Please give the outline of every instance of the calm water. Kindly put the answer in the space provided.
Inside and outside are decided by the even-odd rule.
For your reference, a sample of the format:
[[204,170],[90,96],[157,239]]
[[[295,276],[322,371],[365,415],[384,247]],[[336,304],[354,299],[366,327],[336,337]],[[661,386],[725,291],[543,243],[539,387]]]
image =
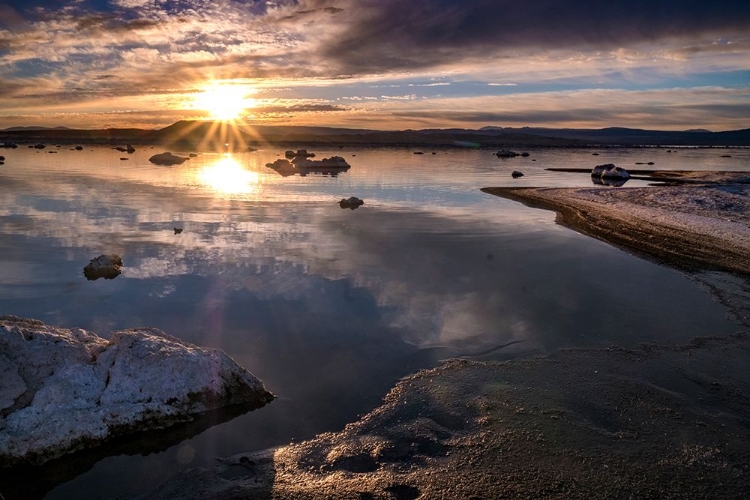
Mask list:
[[[587,151],[583,150],[530,150],[532,157],[501,160],[486,150],[455,150],[417,155],[406,149],[317,150],[318,156],[343,155],[353,167],[336,177],[315,175],[283,177],[264,166],[282,151],[273,149],[233,155],[203,154],[177,167],[152,166],[147,159],[160,149],[140,148],[131,156],[106,148],[35,150],[24,148],[2,151],[7,163],[0,167],[0,313],[37,318],[54,325],[84,327],[105,336],[122,327],[153,326],[196,344],[222,349],[259,377],[279,398],[268,406],[213,427],[175,444],[81,462],[56,479],[37,473],[33,495],[50,498],[127,497],[148,491],[182,467],[213,466],[214,457],[275,446],[337,429],[374,408],[398,378],[456,355],[476,355],[478,359],[508,359],[577,346],[632,346],[645,341],[678,342],[697,335],[734,333],[738,328],[725,307],[684,274],[650,263],[556,225],[553,215],[479,192],[484,186],[591,186],[589,175],[546,173],[546,167],[583,167],[612,162],[627,168],[638,162],[656,161],[655,169],[750,170],[749,150],[679,149],[675,154],[653,149]],[[126,267],[116,280],[87,281],[81,271],[90,259],[103,253],[121,254]],[[359,210],[341,210],[336,201],[355,194],[367,203]],[[512,180],[510,171],[523,170],[524,178]],[[4,490],[23,491],[27,484],[14,484]]]

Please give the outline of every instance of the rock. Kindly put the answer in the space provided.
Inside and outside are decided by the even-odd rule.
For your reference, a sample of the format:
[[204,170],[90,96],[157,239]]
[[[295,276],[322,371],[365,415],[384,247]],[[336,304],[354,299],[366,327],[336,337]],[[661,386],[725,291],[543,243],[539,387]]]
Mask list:
[[121,268],[123,265],[121,257],[115,254],[111,254],[109,255],[101,255],[91,260],[89,264],[84,268],[83,272],[87,279],[92,281],[100,278],[113,279],[121,274]]
[[601,165],[597,165],[592,171],[590,176],[595,177],[614,178],[627,179],[631,178],[628,171],[623,168],[615,166],[614,164],[605,164]]
[[522,172],[518,171],[513,171],[511,175],[512,175],[513,178],[518,178],[524,176],[524,175]]
[[230,405],[243,404],[257,408],[271,401],[274,396],[266,390],[260,381],[221,351],[197,347],[150,327],[115,332],[110,341],[80,328],[66,329],[46,325],[40,321],[8,316],[0,316],[0,408],[0,468],[22,464],[38,464],[74,451],[99,445],[114,437],[145,430],[162,429],[180,422],[191,421],[200,413]]
[[422,155],[425,153],[422,151],[415,151],[414,154],[417,155]]
[[0,156],[0,161],[5,161],[5,157],[4,156]]
[[130,159],[126,157],[120,157],[119,159],[122,161],[126,161]]
[[630,177],[629,172],[623,168],[615,166],[614,164],[605,164],[601,165],[597,165],[591,172],[592,181],[596,184],[618,187],[624,185]]
[[626,169],[619,167],[614,166],[613,168],[607,170],[601,174],[601,178],[612,179],[619,179],[626,180],[630,178],[630,174]]
[[17,148],[19,146],[17,144],[10,142],[5,142],[1,144],[0,143],[0,148],[4,148],[13,149]]
[[126,152],[129,154],[131,154],[135,152],[136,150],[135,148],[128,144],[127,146],[126,144]]
[[174,155],[170,152],[162,152],[164,153],[156,154],[149,158],[149,162],[159,165],[165,165],[169,166],[177,164],[181,164],[188,159],[186,158]]
[[174,233],[175,235],[180,234],[183,232],[183,229],[181,228],[174,227]]
[[194,153],[189,153],[189,158],[194,158],[198,156],[198,154]]
[[601,165],[598,165],[593,168],[591,174],[592,177],[601,177],[602,174],[607,170],[611,168],[614,168],[616,166],[613,164],[605,164]]
[[316,153],[310,153],[305,149],[300,149],[295,152],[291,150],[287,150],[285,153],[285,157],[289,159],[299,158],[299,157],[303,158],[307,158],[314,157]]
[[124,147],[118,146],[114,148],[114,149],[120,152],[125,152],[128,150]]
[[351,197],[347,199],[340,199],[339,206],[343,209],[349,208],[349,209],[353,210],[364,204],[364,201],[356,197]]
[[32,146],[31,147],[38,149],[43,149],[46,147],[44,144],[40,143],[39,143]]
[[82,146],[76,146],[75,149],[76,150],[80,151],[84,149],[83,148]]
[[523,157],[529,157],[530,155],[530,153],[526,152],[522,152],[521,155]]
[[503,149],[494,154],[498,157],[503,158],[510,158],[519,156],[519,153],[505,149]]

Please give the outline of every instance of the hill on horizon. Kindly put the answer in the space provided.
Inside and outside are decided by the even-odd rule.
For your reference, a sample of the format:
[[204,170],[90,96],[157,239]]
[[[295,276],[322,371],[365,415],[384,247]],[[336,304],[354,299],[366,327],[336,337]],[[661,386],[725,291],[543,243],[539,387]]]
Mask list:
[[159,129],[122,129],[80,130],[61,127],[13,127],[0,131],[0,141],[8,142],[53,141],[71,143],[77,142],[110,144],[141,143],[202,150],[239,150],[252,146],[271,144],[298,146],[322,144],[334,145],[440,147],[536,147],[635,146],[750,146],[750,129],[716,132],[699,129],[680,131],[667,131],[613,127],[590,129],[523,127],[519,128],[488,126],[477,129],[448,128],[444,129],[397,130],[392,131],[311,126],[243,125],[203,120],[183,120]]

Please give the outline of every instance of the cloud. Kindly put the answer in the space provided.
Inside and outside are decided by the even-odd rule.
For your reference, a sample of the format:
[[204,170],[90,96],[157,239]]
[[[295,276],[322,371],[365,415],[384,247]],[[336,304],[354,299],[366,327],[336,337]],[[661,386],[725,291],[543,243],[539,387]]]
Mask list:
[[515,0],[479,0],[460,2],[441,0],[406,2],[399,0],[371,0],[362,2],[347,1],[349,18],[345,30],[329,40],[323,56],[337,61],[343,73],[358,74],[428,67],[473,58],[489,59],[532,54],[541,50],[560,50],[607,51],[643,43],[678,39],[695,41],[705,36],[745,36],[750,30],[750,3],[741,0],[716,3],[694,0],[613,0],[606,2],[588,0],[519,2]]

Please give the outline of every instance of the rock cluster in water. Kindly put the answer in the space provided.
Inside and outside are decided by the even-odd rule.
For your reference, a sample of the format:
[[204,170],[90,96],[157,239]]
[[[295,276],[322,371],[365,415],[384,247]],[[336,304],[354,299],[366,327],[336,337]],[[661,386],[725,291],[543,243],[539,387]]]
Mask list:
[[197,347],[150,327],[115,332],[110,341],[80,328],[66,329],[46,325],[40,321],[0,315],[0,468],[26,463],[41,463],[74,451],[98,445],[113,437],[138,431],[166,428],[176,423],[190,421],[199,413],[229,405],[242,404],[257,408],[274,399],[260,381],[221,351]]

